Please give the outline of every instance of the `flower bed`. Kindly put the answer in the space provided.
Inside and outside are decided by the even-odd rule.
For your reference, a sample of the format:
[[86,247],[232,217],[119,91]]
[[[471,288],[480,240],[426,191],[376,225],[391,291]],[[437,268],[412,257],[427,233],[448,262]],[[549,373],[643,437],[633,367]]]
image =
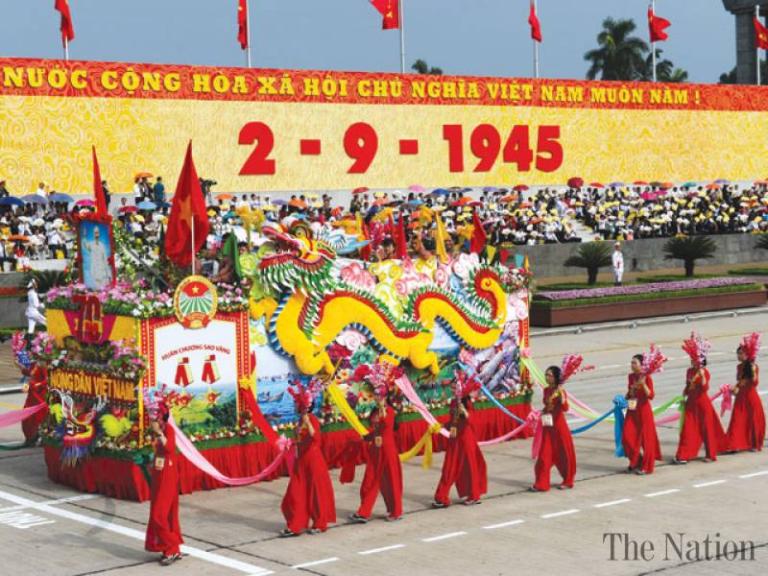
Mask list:
[[713,294],[755,290],[761,287],[749,278],[729,277],[722,277],[687,281],[665,282],[659,282],[635,285],[587,289],[555,291],[545,291],[536,293],[532,301],[553,307],[640,300],[649,299],[668,298],[701,294],[705,291]]
[[533,299],[531,311],[531,322],[533,326],[550,327],[632,319],[759,306],[766,305],[766,291],[764,286],[746,278],[713,278],[678,282],[661,282],[642,285],[538,293]]

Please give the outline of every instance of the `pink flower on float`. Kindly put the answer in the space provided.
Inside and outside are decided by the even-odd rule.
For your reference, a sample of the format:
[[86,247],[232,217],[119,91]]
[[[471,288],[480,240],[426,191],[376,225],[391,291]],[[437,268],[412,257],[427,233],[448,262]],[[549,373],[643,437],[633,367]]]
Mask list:
[[526,358],[526,359],[531,357],[531,352],[529,347],[521,347],[520,350],[520,357],[522,358]]
[[342,280],[354,286],[367,289],[373,289],[376,283],[374,277],[360,264],[356,262],[352,262],[341,269],[340,276]]
[[447,267],[443,266],[439,266],[436,270],[434,276],[435,283],[440,287],[447,288],[449,284],[450,273]]

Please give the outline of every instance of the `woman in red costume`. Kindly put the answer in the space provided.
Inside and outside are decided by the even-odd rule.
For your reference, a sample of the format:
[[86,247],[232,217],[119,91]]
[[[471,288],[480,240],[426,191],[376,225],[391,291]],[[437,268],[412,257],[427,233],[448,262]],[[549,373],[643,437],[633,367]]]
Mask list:
[[737,383],[732,390],[735,397],[732,415],[728,430],[728,450],[732,452],[748,450],[755,452],[762,450],[766,427],[764,410],[757,389],[759,382],[759,370],[756,361],[760,345],[760,334],[754,333],[745,337],[737,350],[739,364],[737,370]]
[[379,493],[383,496],[388,515],[387,521],[398,521],[402,515],[402,500],[403,486],[402,469],[395,438],[395,411],[392,405],[392,396],[390,389],[395,377],[396,368],[388,362],[380,361],[373,366],[369,375],[369,380],[373,387],[378,406],[371,411],[370,420],[371,432],[363,439],[368,443],[366,469],[360,490],[361,502],[356,513],[352,514],[351,519],[360,523],[368,522]]
[[555,466],[564,481],[557,487],[562,490],[573,488],[576,471],[576,455],[571,433],[564,414],[569,410],[567,394],[564,389],[565,382],[580,369],[583,358],[577,354],[564,357],[561,367],[551,366],[545,372],[547,387],[544,391],[543,398],[544,405],[541,416],[541,443],[535,466],[535,482],[530,490],[536,492],[545,492],[550,490],[550,480],[551,468]]
[[[36,406],[47,401],[48,384],[46,367],[33,362],[29,372],[29,380],[24,386],[27,396],[25,401],[24,408]],[[22,430],[28,445],[35,444],[38,439],[40,426],[48,415],[48,411],[44,409],[26,418],[22,423]]]
[[487,474],[486,463],[477,441],[471,417],[473,410],[470,394],[479,388],[479,383],[468,376],[460,369],[456,374],[455,394],[450,406],[450,436],[443,463],[441,478],[437,488],[432,505],[435,508],[443,508],[451,505],[450,490],[455,483],[459,497],[465,498],[464,505],[478,504],[481,496],[487,492]]
[[652,408],[651,401],[655,396],[652,374],[660,370],[666,359],[653,344],[649,353],[642,355],[635,355],[631,362],[631,372],[628,377],[628,390],[626,396],[628,405],[622,437],[622,445],[629,462],[628,472],[634,472],[639,475],[651,474],[654,470],[656,460],[662,459]]
[[178,472],[175,431],[168,423],[170,415],[167,405],[161,400],[153,412],[154,417],[151,423],[151,429],[154,436],[154,465],[152,471],[150,516],[146,532],[145,550],[163,553],[159,563],[165,566],[181,559],[180,546],[183,542],[178,516],[179,503]]
[[691,358],[691,366],[686,373],[686,384],[683,394],[685,398],[684,419],[680,434],[678,447],[674,463],[685,464],[689,460],[696,458],[703,442],[706,452],[704,462],[716,461],[718,453],[724,450],[727,444],[726,436],[719,418],[716,413],[708,394],[710,379],[710,374],[707,368],[707,354],[711,344],[693,332],[690,338],[684,341],[682,348]]
[[287,526],[280,534],[285,537],[296,536],[306,531],[312,534],[326,531],[329,523],[336,522],[335,501],[334,493],[329,471],[321,450],[322,439],[319,421],[312,412],[318,386],[306,388],[299,383],[295,388],[289,388],[289,392],[293,397],[300,420],[296,443],[298,450],[297,456],[290,474],[290,480],[281,507]]

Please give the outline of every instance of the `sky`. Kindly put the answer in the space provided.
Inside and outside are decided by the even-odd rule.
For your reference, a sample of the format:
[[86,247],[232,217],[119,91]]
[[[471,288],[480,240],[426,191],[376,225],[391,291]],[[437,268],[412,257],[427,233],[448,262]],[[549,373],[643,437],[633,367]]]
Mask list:
[[[70,51],[71,59],[229,66],[243,66],[246,59],[236,40],[237,0],[70,0],[76,35]],[[399,32],[381,30],[381,18],[367,0],[250,0],[251,26],[254,66],[268,68],[400,72]],[[448,74],[512,77],[532,76],[532,48],[527,20],[530,0],[403,0],[405,7],[406,52],[408,65],[419,57]],[[541,77],[583,79],[588,67],[582,55],[594,46],[604,17],[633,18],[638,25],[637,35],[647,40],[647,0],[537,0],[544,38],[540,51]],[[723,7],[722,0],[657,0],[657,14],[671,20],[670,40],[660,46],[676,66],[688,69],[690,82],[712,83],[735,66],[735,20]],[[54,0],[0,0],[0,57],[58,58],[62,56],[58,13],[53,11]]]

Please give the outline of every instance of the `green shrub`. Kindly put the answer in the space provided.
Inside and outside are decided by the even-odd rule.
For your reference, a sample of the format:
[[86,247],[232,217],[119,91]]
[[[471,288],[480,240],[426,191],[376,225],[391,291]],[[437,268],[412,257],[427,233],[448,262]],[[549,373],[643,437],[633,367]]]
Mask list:
[[717,247],[714,241],[710,238],[706,236],[684,236],[672,238],[664,245],[665,259],[683,260],[685,269],[685,276],[689,278],[694,276],[694,269],[696,260],[712,258],[717,251]]
[[611,248],[610,243],[604,242],[588,242],[580,245],[576,254],[569,257],[563,264],[567,267],[577,267],[586,269],[588,276],[587,285],[594,286],[597,282],[597,276],[600,268],[606,267],[612,265]]

